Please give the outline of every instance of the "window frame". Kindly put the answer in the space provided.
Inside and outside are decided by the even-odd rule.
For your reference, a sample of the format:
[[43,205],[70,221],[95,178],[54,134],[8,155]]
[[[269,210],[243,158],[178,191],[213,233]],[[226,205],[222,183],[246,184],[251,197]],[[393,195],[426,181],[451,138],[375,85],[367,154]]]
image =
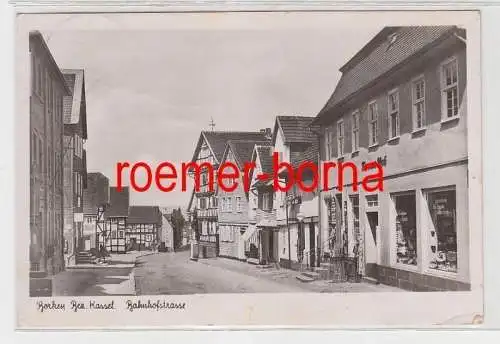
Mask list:
[[[392,239],[391,246],[391,265],[398,268],[409,271],[421,271],[422,267],[422,257],[419,256],[422,254],[420,239],[421,241],[421,231],[419,227],[419,215],[418,210],[419,194],[418,196],[419,190],[407,190],[403,191],[399,191],[388,194],[391,202],[392,202],[391,206],[390,221],[391,235]],[[416,264],[407,264],[397,261],[397,227],[396,222],[397,212],[395,198],[402,196],[413,196],[415,204],[415,238]]]
[[351,128],[352,140],[351,138],[352,153],[356,153],[359,152],[359,141],[360,121],[361,111],[358,109],[351,113],[352,124]]
[[[368,115],[368,134],[369,142],[368,146],[373,147],[378,145],[379,123],[379,121],[378,104],[376,100],[373,100],[368,103],[367,109]],[[372,116],[371,109],[372,105],[374,108],[374,119]],[[373,132],[372,125],[373,124],[375,124],[375,132]]]
[[[337,143],[337,156],[342,158],[345,154],[345,128],[344,121],[345,120],[341,119],[336,122]],[[342,132],[342,135],[340,135],[340,132]],[[342,145],[342,150],[341,148]]]
[[[423,130],[427,127],[426,120],[426,85],[425,76],[422,74],[412,80],[411,86],[412,102],[412,132],[418,132]],[[421,123],[422,121],[420,128],[417,124],[417,108],[418,104],[422,104],[422,114]],[[418,99],[416,97],[416,92],[417,88],[416,87],[418,83],[422,83],[422,97]]]
[[235,197],[236,205],[236,212],[240,212],[239,213],[243,212],[242,199],[242,197],[241,196],[237,196]]
[[[388,141],[395,140],[400,137],[400,101],[399,92],[398,88],[394,88],[396,89],[393,89],[387,93],[387,101],[388,123]],[[396,135],[392,136],[392,120],[393,114],[397,114],[396,119]],[[397,104],[397,108],[393,110],[391,107],[391,97],[396,94]]]
[[[440,75],[441,113],[441,121],[444,122],[448,121],[453,120],[460,117],[459,112],[460,103],[459,94],[459,66],[457,56],[453,56],[443,61],[440,65]],[[448,114],[447,99],[445,95],[447,91],[456,87],[456,105],[457,111],[455,115],[449,117]],[[446,85],[446,77],[445,70],[446,66],[453,64],[453,62],[456,66],[456,82],[450,85]]]
[[[459,277],[460,269],[458,262],[461,252],[460,251],[458,229],[457,205],[458,198],[457,189],[456,185],[447,185],[449,186],[436,187],[434,188],[422,189],[422,194],[425,208],[429,206],[429,194],[434,193],[451,191],[455,191],[455,213],[454,217],[455,225],[456,244],[457,246],[456,250],[457,258],[457,271],[448,271],[430,268],[429,265],[431,261],[429,253],[431,250],[429,245],[428,245],[431,234],[427,231],[421,234],[425,236],[426,244],[422,253],[423,255],[422,259],[423,271],[426,274],[437,276],[446,277],[456,280]],[[432,222],[432,217],[430,217],[426,220]],[[428,216],[431,216],[430,212]],[[437,236],[437,230],[436,232],[436,238]]]

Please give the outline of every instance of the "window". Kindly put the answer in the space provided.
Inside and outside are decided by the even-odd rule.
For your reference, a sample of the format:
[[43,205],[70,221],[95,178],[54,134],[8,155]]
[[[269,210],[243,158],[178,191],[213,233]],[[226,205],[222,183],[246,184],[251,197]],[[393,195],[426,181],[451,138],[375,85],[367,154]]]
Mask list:
[[355,111],[352,116],[352,151],[356,153],[359,149],[359,118],[360,114],[359,111]]
[[455,188],[450,188],[431,191],[426,192],[427,203],[431,222],[430,226],[429,241],[430,246],[428,251],[429,257],[429,268],[432,269],[451,272],[457,272],[457,243],[456,220],[456,195]]
[[326,147],[326,155],[327,153],[326,159],[329,160],[334,158],[334,135],[333,128],[331,127],[329,127],[325,129]]
[[425,82],[423,77],[421,77],[414,81],[412,87],[412,99],[413,105],[412,109],[413,119],[413,130],[415,131],[421,129],[425,126]]
[[207,202],[206,198],[200,198],[199,201],[199,205],[200,209],[204,209],[208,208],[205,206],[207,206]]
[[112,239],[116,239],[117,237],[117,232],[113,230],[112,232],[111,230],[111,237]]
[[414,192],[392,195],[392,199],[394,204],[395,213],[396,245],[396,263],[417,266],[417,245],[416,222],[416,201]]
[[238,197],[237,195],[236,200],[236,211],[238,212],[242,212],[242,202],[241,197]]
[[441,77],[442,97],[442,119],[452,118],[458,115],[458,69],[457,62],[455,57],[442,65]]
[[212,199],[212,205],[215,209],[218,205],[218,201],[217,197],[213,196]]
[[118,238],[123,239],[124,237],[124,232],[125,231],[121,230],[119,231],[118,232]]
[[340,156],[340,157],[344,155],[344,125],[343,121],[339,121],[337,124],[337,140],[338,156]]
[[399,136],[399,95],[397,90],[389,93],[388,97],[388,101],[389,133],[389,139],[395,138]]
[[374,207],[378,207],[378,195],[368,195],[366,196],[367,204],[368,208]]

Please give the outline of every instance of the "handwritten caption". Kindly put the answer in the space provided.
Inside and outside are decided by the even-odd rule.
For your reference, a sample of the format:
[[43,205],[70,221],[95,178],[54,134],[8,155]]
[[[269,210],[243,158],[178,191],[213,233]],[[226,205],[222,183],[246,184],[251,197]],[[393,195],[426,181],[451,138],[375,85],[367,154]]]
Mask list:
[[90,300],[86,301],[72,300],[68,302],[57,302],[53,300],[49,301],[37,301],[36,304],[37,309],[40,313],[55,311],[63,312],[96,311],[105,311],[126,310],[132,312],[136,310],[149,310],[153,311],[168,310],[183,310],[187,307],[185,302],[170,302],[166,300],[149,300],[128,300],[118,303],[114,300],[102,302],[103,301]]

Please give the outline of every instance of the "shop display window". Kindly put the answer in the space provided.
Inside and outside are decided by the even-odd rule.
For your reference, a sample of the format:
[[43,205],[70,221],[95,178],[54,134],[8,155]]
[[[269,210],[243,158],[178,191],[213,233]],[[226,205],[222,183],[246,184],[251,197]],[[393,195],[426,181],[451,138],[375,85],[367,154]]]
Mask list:
[[395,209],[396,250],[396,263],[415,266],[417,265],[417,241],[416,218],[416,205],[415,192],[398,194],[392,196]]
[[457,272],[457,242],[456,219],[456,193],[454,188],[449,189],[444,189],[426,192],[429,213],[431,220],[429,239],[429,248],[427,252],[430,256],[429,263],[429,268],[442,271],[453,272]]

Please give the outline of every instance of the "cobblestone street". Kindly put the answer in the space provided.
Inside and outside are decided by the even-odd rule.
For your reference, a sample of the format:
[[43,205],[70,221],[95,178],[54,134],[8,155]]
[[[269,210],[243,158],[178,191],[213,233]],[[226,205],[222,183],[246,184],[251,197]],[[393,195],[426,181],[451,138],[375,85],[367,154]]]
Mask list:
[[189,251],[174,253],[162,253],[139,258],[134,272],[136,295],[179,294],[208,293],[252,293],[265,292],[269,293],[278,292],[353,292],[402,291],[398,289],[382,285],[376,285],[365,283],[331,283],[327,281],[316,281],[308,283],[302,283],[295,278],[298,272],[274,268],[264,269],[242,262],[223,258],[205,259],[194,261],[189,260]]

